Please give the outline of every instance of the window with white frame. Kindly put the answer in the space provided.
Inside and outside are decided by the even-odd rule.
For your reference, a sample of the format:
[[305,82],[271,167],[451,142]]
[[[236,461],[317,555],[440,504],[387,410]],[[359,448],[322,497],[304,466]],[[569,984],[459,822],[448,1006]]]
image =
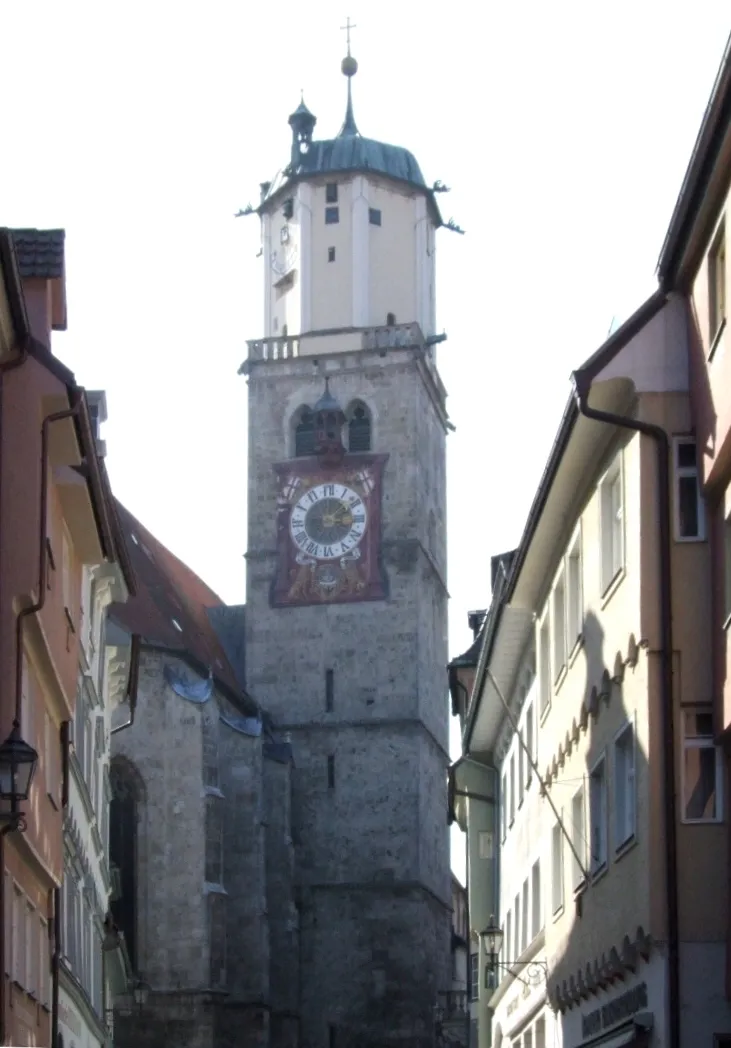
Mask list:
[[21,733],[23,740],[32,746],[34,742],[33,706],[32,708],[33,696],[31,688],[29,666],[27,656],[23,653],[21,673],[22,677],[21,686]]
[[475,952],[470,954],[470,1000],[477,1001],[479,994],[479,953]]
[[531,873],[531,941],[537,936],[543,927],[543,913],[541,887],[540,858],[533,865]]
[[47,920],[41,917],[39,924],[39,993],[40,1003],[47,1008],[50,1004],[50,949],[48,924]]
[[515,754],[513,753],[510,758],[509,769],[509,783],[510,796],[509,800],[510,808],[510,825],[512,825],[515,817],[515,796],[516,792],[515,787]]
[[521,911],[521,897],[520,892],[515,896],[514,907],[514,941],[507,946],[513,950],[513,959],[517,959],[520,955]]
[[13,938],[12,934],[13,924],[13,889],[11,877],[6,871],[4,874],[4,909],[3,916],[5,932],[4,941],[4,951],[5,975],[12,976],[12,960]]
[[548,617],[547,612],[540,626],[539,637],[539,678],[540,700],[540,713],[542,716],[550,704],[551,696],[551,666],[550,637]]
[[527,752],[526,765],[526,787],[529,787],[532,777],[532,762],[535,758],[535,736],[534,713],[533,703],[531,703],[526,710],[525,727],[525,740]]
[[501,824],[502,840],[505,840],[507,833],[507,808],[508,804],[507,781],[507,775],[505,772],[502,776],[501,803]]
[[696,441],[694,437],[676,437],[673,442],[674,450],[675,514],[676,540],[681,541],[696,541],[705,539],[705,515],[704,502],[701,490],[698,465]]
[[25,965],[24,948],[25,944],[24,929],[24,897],[17,885],[13,885],[12,926],[12,978],[18,985],[22,985],[25,971]]
[[527,949],[529,938],[529,922],[530,918],[529,899],[529,880],[526,878],[523,885],[522,894],[521,923],[521,929],[520,950],[521,954]]
[[527,1028],[524,1033],[522,1043],[522,1048],[533,1048],[533,1033],[531,1028]]
[[615,836],[614,845],[617,850],[634,837],[636,830],[635,751],[635,734],[633,722],[628,722],[619,732],[614,743],[614,811],[615,819],[614,832]]
[[520,739],[517,739],[518,751],[518,808],[522,804],[524,799],[525,777],[525,769],[524,771],[525,760],[524,749]]
[[[571,803],[571,840],[573,848],[576,854],[572,854],[571,858],[572,876],[572,887],[575,892],[583,885],[585,877],[584,870],[586,849],[585,844],[586,839],[585,832],[585,811],[584,786],[582,781],[582,787],[573,795]],[[576,859],[577,854],[582,861]]]
[[602,594],[606,591],[624,567],[624,507],[622,465],[622,457],[621,452],[615,459],[600,485],[601,578]]
[[568,554],[566,563],[567,645],[568,653],[572,652],[581,636],[583,629],[583,604],[581,570],[581,536],[580,531],[576,536]]
[[37,994],[36,974],[37,956],[37,916],[35,907],[26,899],[24,917],[24,974],[23,985],[28,994]]
[[541,1017],[537,1021],[534,1028],[535,1038],[534,1048],[546,1048],[546,1029],[545,1018]]
[[731,623],[731,489],[726,494],[726,501],[727,513],[724,522],[724,625]]
[[552,911],[555,915],[563,906],[564,896],[563,873],[563,832],[558,822],[553,825],[551,841],[552,873],[552,883],[551,887],[552,899]]
[[700,707],[684,713],[683,766],[683,819],[687,822],[717,822],[722,820],[722,762],[720,749],[714,744],[713,717],[711,707]]
[[603,755],[591,771],[589,780],[590,792],[589,800],[590,814],[590,840],[591,856],[590,871],[593,875],[599,872],[605,867],[607,860],[607,779],[606,760]]
[[708,254],[708,299],[709,321],[709,342],[712,347],[726,319],[726,298],[725,217],[720,223]]
[[564,570],[562,570],[557,578],[552,595],[552,610],[553,648],[553,671],[554,681],[558,680],[566,664],[566,591]]
[[62,598],[64,606],[68,611],[70,615],[72,611],[71,584],[70,544],[64,528],[62,532]]

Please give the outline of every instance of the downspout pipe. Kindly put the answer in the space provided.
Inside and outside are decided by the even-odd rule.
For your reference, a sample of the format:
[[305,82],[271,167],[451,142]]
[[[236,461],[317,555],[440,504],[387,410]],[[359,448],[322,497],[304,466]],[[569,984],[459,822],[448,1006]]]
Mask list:
[[658,478],[657,493],[659,581],[658,606],[660,625],[661,699],[660,705],[663,746],[665,853],[668,939],[668,1005],[669,1031],[668,1048],[680,1048],[680,987],[679,918],[677,855],[677,818],[674,697],[673,692],[673,643],[670,517],[671,513],[670,475],[669,471],[670,443],[666,431],[660,426],[637,419],[598,410],[587,405],[592,378],[587,372],[577,371],[571,375],[578,411],[586,418],[636,432],[652,439],[656,444]]
[[[3,409],[4,377],[6,373],[23,365],[28,358],[27,335],[20,346],[15,348],[19,351],[10,359],[0,362],[0,544],[1,546],[2,499],[2,480],[4,473],[2,461],[3,437]],[[0,830],[0,914],[4,914],[6,910],[5,901],[5,836],[14,827],[11,822]],[[7,1015],[4,968],[2,974],[2,983],[0,987],[0,1044],[7,1043]],[[4,919],[0,919],[0,958],[4,958],[6,945],[6,931]]]
[[57,1048],[59,1040],[59,987],[61,944],[61,888],[55,888],[53,893],[54,907],[54,924],[52,967],[51,1038],[51,1048]]

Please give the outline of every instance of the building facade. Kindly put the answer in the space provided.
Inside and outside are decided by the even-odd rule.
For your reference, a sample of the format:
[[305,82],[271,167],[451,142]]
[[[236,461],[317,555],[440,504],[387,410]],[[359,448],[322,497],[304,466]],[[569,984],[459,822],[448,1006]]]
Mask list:
[[723,837],[721,760],[712,729],[711,675],[706,643],[710,585],[690,392],[686,314],[681,299],[657,292],[574,374],[574,389],[521,542],[497,588],[485,623],[464,733],[466,753],[494,768],[500,783],[500,924],[503,936],[497,987],[488,1000],[494,1042],[530,1048],[552,1042],[571,1048],[594,1043],[656,1045],[713,1043],[713,1037],[731,1029],[720,960],[725,945],[717,908],[725,897],[726,863],[718,855]]
[[[61,916],[61,954],[59,966],[58,1048],[104,1048],[112,1032],[112,997],[110,984],[114,971],[108,920],[111,883],[108,851],[111,792],[109,768],[112,713],[127,700],[131,667],[131,644],[109,643],[106,614],[112,602],[126,603],[130,592],[122,563],[108,563],[82,569],[80,584],[79,661],[76,697],[68,761],[67,802],[64,813],[64,863]],[[97,391],[87,394],[97,455],[103,457],[105,447],[100,435],[100,425],[106,418],[105,394]]]
[[2,333],[0,367],[0,685],[0,728],[5,738],[13,725],[37,754],[37,767],[19,827],[4,811],[1,843],[4,980],[0,992],[0,1042],[15,1044],[50,1044],[58,1034],[59,923],[63,860],[63,824],[68,795],[68,727],[74,716],[80,647],[82,578],[87,567],[117,562],[120,554],[106,476],[97,458],[86,394],[51,350],[51,331],[66,329],[63,231],[1,230],[0,235]]
[[118,511],[138,584],[134,598],[112,607],[108,641],[120,647],[135,633],[142,638],[137,692],[132,703],[114,710],[110,774],[111,800],[110,864],[113,886],[111,908],[114,924],[121,934],[133,977],[114,996],[114,1040],[118,1048],[154,1048],[169,1041],[183,1048],[297,1044],[300,952],[291,815],[292,749],[242,687],[244,608],[225,608],[218,597],[120,505]]
[[[714,782],[717,771],[709,741],[711,736],[723,742],[725,770],[722,782],[728,782],[729,737],[731,730],[731,650],[728,643],[731,600],[731,372],[728,324],[729,270],[726,263],[731,183],[731,124],[727,113],[731,94],[731,50],[727,46],[664,243],[658,268],[661,285],[684,300],[689,334],[691,388],[695,434],[700,453],[698,461],[705,507],[701,523],[710,554],[709,569],[710,602],[702,609],[710,643],[709,662],[713,672],[705,693],[712,706],[695,756],[708,782]],[[731,995],[731,919],[727,890],[719,900],[718,922],[727,928],[725,948],[719,942],[712,974],[725,970],[724,992]],[[704,815],[709,822],[724,821],[730,845],[728,792],[719,788],[715,794],[707,793],[708,802]],[[686,963],[696,966],[701,958],[688,950]]]

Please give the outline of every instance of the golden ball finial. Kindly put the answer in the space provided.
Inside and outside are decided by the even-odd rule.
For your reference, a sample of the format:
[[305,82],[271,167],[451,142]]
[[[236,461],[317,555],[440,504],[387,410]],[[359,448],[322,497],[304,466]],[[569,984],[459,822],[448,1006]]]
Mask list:
[[344,75],[349,78],[353,77],[357,72],[358,68],[358,64],[355,58],[348,54],[342,61],[341,66],[341,70]]

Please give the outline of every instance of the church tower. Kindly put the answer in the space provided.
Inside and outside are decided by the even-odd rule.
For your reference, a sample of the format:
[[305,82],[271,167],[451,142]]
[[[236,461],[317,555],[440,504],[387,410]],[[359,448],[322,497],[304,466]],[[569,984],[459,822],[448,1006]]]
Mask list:
[[349,47],[341,68],[348,82],[344,124],[334,139],[315,139],[316,118],[302,101],[289,118],[292,137],[290,162],[271,182],[263,183],[259,208],[263,240],[265,337],[247,343],[249,421],[246,670],[248,689],[291,738],[294,760],[292,807],[299,911],[299,1017],[302,1048],[352,1048],[369,1045],[432,1048],[437,994],[450,986],[450,891],[446,788],[448,757],[445,435],[449,424],[435,358],[434,237],[442,222],[436,199],[409,151],[361,136],[354,117],[351,82],[358,69]]

